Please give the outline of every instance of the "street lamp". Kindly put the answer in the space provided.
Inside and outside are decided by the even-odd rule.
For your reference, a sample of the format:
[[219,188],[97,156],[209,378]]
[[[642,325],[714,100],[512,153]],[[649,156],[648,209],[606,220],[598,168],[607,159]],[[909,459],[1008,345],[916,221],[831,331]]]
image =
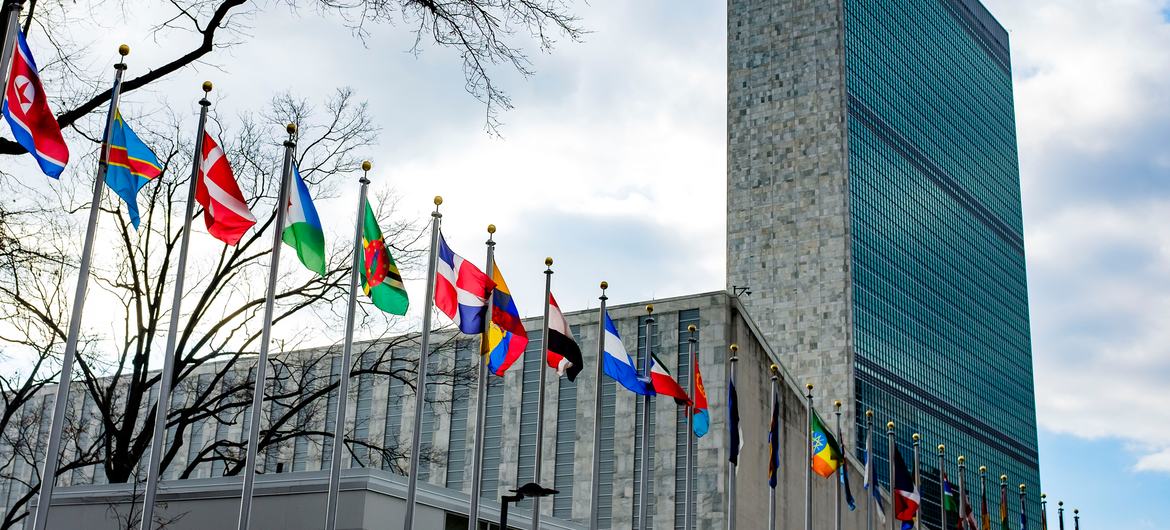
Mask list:
[[553,495],[559,493],[558,490],[543,487],[536,483],[530,482],[517,489],[512,489],[513,495],[505,495],[501,496],[500,520],[500,530],[507,530],[508,507],[509,503],[516,503],[525,498],[538,498]]

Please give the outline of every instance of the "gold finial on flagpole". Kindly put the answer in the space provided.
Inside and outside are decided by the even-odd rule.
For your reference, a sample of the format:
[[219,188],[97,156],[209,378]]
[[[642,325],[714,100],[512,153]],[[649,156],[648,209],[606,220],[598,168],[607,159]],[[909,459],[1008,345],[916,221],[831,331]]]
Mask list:
[[865,414],[867,418],[871,418],[875,415],[874,414],[873,410],[867,410]]
[[201,86],[202,90],[206,93],[208,93],[213,90],[213,85],[211,81],[204,81]]
[[914,442],[918,442],[921,440],[921,436],[919,433],[916,433],[912,434],[912,439]]
[[1019,488],[1020,493],[1024,493],[1026,489],[1026,484],[1021,484],[1020,483]]
[[835,400],[834,403],[834,408],[838,410],[841,408],[842,404],[843,403],[839,400]]
[[436,206],[440,206],[443,202],[443,198],[440,196],[436,195],[433,201]]
[[648,314],[652,314],[654,310],[654,308],[653,304],[650,304],[646,305],[646,310]]
[[985,466],[980,466],[979,471],[982,474],[987,472],[988,470],[989,469]]
[[546,257],[545,262],[546,267],[551,267],[551,266],[553,263],[553,258],[549,257]]
[[771,364],[770,367],[770,371],[774,376],[779,374],[779,366],[776,364]]
[[606,281],[601,281],[600,283],[600,287],[603,291],[604,290],[608,289],[608,282]]
[[890,431],[894,430],[895,426],[895,424],[893,421],[889,421],[887,424],[887,430]]
[[693,324],[692,324],[688,326],[688,332],[693,333],[697,331],[697,327]]
[[944,444],[939,444],[937,447],[938,451],[940,455],[945,453],[945,449],[946,449]]
[[366,160],[362,162],[361,166],[363,171],[367,172],[371,170],[372,168],[372,163],[368,160]]
[[289,135],[293,135],[297,133],[297,128],[296,124],[292,123],[290,123],[286,125],[286,130]]
[[130,52],[130,47],[126,44],[121,44],[118,49],[118,51],[119,55],[123,57],[127,56]]
[[957,460],[958,464],[960,465],[964,465],[966,460],[965,456],[961,455],[960,455]]
[[487,232],[490,234],[494,234],[496,231],[496,226],[493,224],[489,224],[487,227]]

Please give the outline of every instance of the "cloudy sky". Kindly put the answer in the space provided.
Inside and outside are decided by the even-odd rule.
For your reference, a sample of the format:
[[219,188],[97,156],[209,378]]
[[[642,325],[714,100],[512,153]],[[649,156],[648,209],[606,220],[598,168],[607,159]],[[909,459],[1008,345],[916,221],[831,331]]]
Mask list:
[[[336,22],[271,6],[251,22],[250,38],[202,66],[172,76],[155,90],[130,94],[130,103],[147,110],[162,105],[195,113],[196,85],[206,77],[216,82],[217,104],[223,113],[260,108],[277,92],[287,90],[319,102],[338,86],[350,86],[369,103],[382,133],[379,147],[370,150],[376,188],[399,193],[404,215],[427,216],[433,195],[444,195],[444,230],[453,249],[472,259],[482,260],[486,224],[498,224],[499,262],[524,313],[539,313],[544,256],[557,259],[554,293],[566,309],[595,305],[598,280],[609,280],[616,303],[724,288],[725,70],[725,3],[641,0],[576,6],[590,33],[581,44],[562,43],[552,54],[534,54],[534,78],[497,70],[497,79],[518,107],[503,115],[502,139],[484,134],[483,106],[465,93],[457,55],[427,46],[419,56],[407,53],[414,39],[402,26],[376,26],[364,46]],[[1087,528],[1170,529],[1162,509],[1170,490],[1170,328],[1170,163],[1170,3],[1165,0],[985,0],[1012,36],[1044,484],[1049,495],[1083,509]],[[174,54],[140,30],[127,33],[107,19],[107,31],[73,37],[92,46],[95,70],[108,67],[118,42],[134,46],[131,68]],[[354,190],[319,206],[335,242],[349,230]],[[149,13],[124,13],[132,27],[145,27]],[[415,281],[411,296],[421,301],[421,281]]]

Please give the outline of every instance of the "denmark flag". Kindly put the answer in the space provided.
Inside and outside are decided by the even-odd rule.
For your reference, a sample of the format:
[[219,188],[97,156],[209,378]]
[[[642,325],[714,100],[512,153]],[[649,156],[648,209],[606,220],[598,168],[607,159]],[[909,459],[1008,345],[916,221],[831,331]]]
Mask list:
[[35,157],[42,171],[51,178],[59,178],[69,158],[68,147],[63,139],[59,125],[48,104],[38,71],[23,34],[18,28],[10,73],[5,91],[2,111],[11,128],[16,141]]
[[204,216],[208,231],[213,236],[229,245],[235,245],[250,228],[256,224],[256,219],[251,213],[241,192],[224,153],[210,135],[204,132],[201,157],[196,184],[196,201],[204,207]]

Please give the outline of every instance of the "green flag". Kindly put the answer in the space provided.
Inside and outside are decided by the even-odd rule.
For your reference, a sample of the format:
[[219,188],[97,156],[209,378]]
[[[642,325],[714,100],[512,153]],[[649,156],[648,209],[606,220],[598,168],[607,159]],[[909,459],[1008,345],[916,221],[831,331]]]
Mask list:
[[372,209],[367,202],[365,210],[363,232],[363,254],[361,275],[364,292],[370,297],[376,307],[390,314],[405,315],[408,308],[408,296],[398,269],[386,245]]

